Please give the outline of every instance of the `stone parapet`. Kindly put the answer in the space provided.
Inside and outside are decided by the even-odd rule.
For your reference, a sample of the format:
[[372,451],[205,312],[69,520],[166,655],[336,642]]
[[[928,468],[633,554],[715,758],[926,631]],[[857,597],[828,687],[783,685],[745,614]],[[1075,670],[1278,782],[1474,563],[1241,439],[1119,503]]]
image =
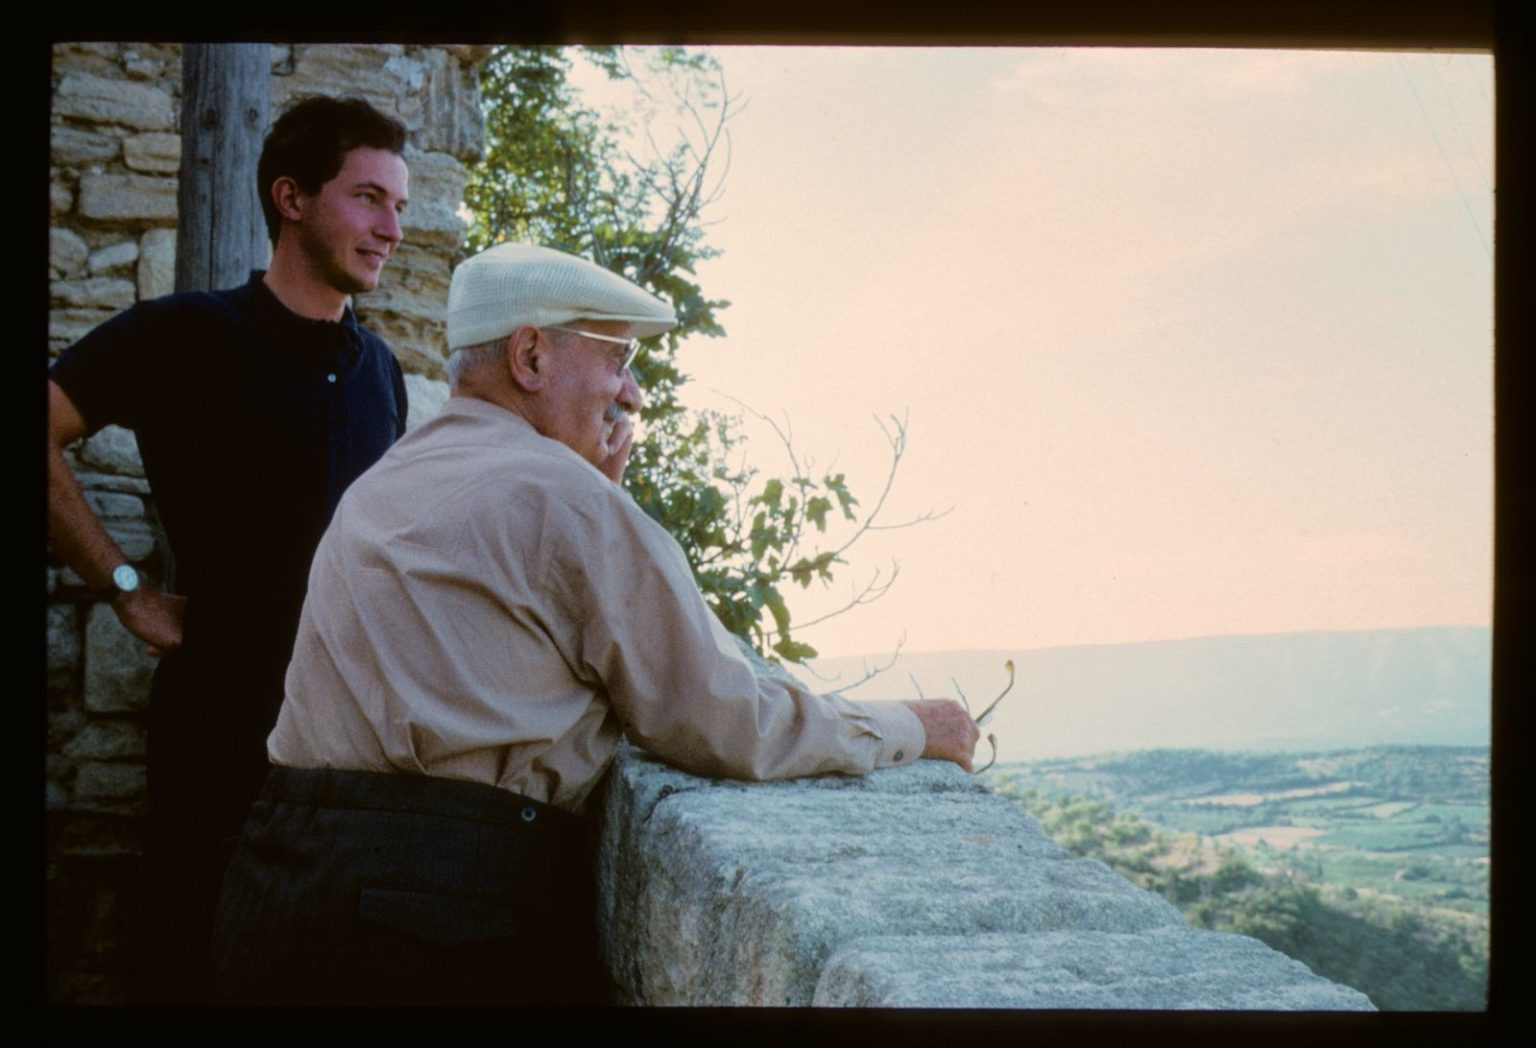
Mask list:
[[600,932],[610,969],[629,1003],[656,1005],[802,1005],[890,1007],[1373,1010],[1365,995],[1312,974],[1306,967],[1251,938],[1189,929],[1175,907],[1093,861],[1072,857],[1017,803],[997,796],[953,765],[927,761],[861,778],[831,777],[782,783],[750,784],[694,778],[629,747],[615,765],[606,794],[599,865]]

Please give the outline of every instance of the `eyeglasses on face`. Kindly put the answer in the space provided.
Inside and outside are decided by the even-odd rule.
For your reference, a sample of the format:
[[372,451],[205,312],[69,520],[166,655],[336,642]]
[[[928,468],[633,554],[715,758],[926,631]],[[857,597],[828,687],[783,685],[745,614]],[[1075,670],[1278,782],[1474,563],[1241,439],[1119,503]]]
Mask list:
[[624,354],[616,369],[616,373],[622,374],[624,370],[630,367],[639,352],[641,341],[637,338],[622,338],[578,329],[563,327],[552,327],[548,329],[577,335],[598,341],[624,346],[625,350]]

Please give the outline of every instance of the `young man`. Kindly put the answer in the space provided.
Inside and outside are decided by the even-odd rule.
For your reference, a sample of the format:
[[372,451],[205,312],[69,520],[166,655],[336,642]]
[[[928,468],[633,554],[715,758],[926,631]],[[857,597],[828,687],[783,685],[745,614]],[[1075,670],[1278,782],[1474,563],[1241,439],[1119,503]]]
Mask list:
[[[258,187],[273,248],[271,267],[240,288],[147,300],[104,324],[63,353],[49,374],[48,490],[50,542],[59,557],[108,598],[124,626],[161,658],[151,690],[146,844],[133,968],[135,1000],[187,1004],[203,999],[209,931],[223,863],[266,771],[264,739],[275,718],[313,552],[344,489],[403,433],[407,410],[402,371],[386,343],[357,324],[348,297],[375,287],[386,259],[401,240],[400,216],[408,190],[404,126],[360,100],[314,97],[293,105],[271,128],[258,165]],[[159,589],[138,574],[91,511],[62,454],[63,448],[110,422],[133,429],[174,559],[174,581]]]

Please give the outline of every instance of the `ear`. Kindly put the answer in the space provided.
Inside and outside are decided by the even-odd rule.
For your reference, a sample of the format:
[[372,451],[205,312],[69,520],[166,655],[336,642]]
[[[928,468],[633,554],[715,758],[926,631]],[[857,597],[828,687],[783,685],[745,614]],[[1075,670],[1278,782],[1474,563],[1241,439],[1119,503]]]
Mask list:
[[302,191],[295,180],[290,176],[281,176],[274,180],[270,188],[270,195],[279,213],[287,220],[299,222],[302,218],[302,208],[301,203]]
[[548,358],[544,351],[545,341],[536,329],[530,326],[518,327],[504,342],[504,353],[507,369],[515,385],[528,392],[536,392],[544,388],[548,379]]

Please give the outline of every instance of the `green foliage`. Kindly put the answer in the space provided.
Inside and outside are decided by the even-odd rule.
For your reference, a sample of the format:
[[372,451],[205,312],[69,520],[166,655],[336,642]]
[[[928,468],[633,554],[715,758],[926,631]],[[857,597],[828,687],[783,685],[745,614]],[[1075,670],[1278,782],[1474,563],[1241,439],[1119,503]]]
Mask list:
[[[642,70],[631,67],[632,51],[617,47],[502,46],[480,70],[486,127],[484,161],[471,171],[464,200],[473,217],[464,246],[465,256],[505,240],[535,242],[591,258],[673,305],[678,326],[642,351],[633,368],[645,395],[644,437],[632,454],[624,485],[642,508],[678,539],[710,607],[730,631],[752,641],[762,654],[800,663],[817,652],[796,635],[785,589],[830,583],[852,539],[826,550],[813,542],[828,531],[829,518],[857,523],[856,500],[842,474],[815,475],[785,440],[790,476],[759,478],[754,470],[730,465],[740,442],[739,419],[717,413],[691,413],[677,399],[687,378],[675,364],[679,343],[688,336],[724,334],[718,315],[730,303],[707,296],[695,278],[697,263],[716,254],[703,240],[701,212],[719,186],[710,174],[731,110],[718,63],[710,54],[674,47],[647,49]],[[649,128],[670,121],[682,130],[677,144],[663,150],[647,132],[651,155],[637,158],[625,143],[618,121],[584,104],[570,82],[573,60],[591,62],[611,80],[634,89],[644,111],[630,119]],[[847,606],[869,601],[884,591],[877,578]],[[894,474],[905,436],[899,422],[892,444]],[[854,534],[856,540],[879,510],[877,504]]]

